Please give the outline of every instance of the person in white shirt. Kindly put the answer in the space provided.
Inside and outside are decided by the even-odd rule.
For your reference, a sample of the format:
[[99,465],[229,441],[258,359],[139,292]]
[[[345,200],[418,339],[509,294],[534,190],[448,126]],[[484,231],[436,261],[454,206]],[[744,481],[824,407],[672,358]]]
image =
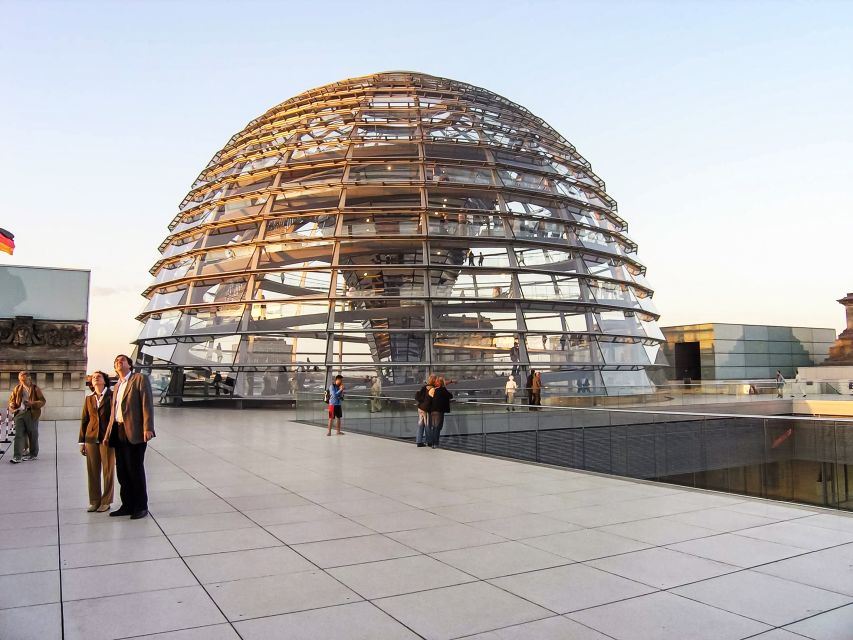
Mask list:
[[509,375],[505,387],[505,400],[507,405],[507,411],[514,410],[514,399],[515,393],[517,389],[517,384],[514,379],[514,375]]

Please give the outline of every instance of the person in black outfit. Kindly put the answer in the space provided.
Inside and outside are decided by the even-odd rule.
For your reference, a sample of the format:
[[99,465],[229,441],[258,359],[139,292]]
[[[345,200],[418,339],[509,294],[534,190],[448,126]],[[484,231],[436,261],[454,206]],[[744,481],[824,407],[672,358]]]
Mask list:
[[434,448],[438,448],[439,444],[440,432],[443,426],[445,414],[450,412],[450,402],[454,396],[447,389],[444,377],[439,377],[436,381],[436,386],[433,391],[430,416],[430,440],[429,444]]
[[531,369],[528,376],[526,380],[526,388],[529,406],[534,404],[533,391],[533,382],[535,371],[534,369]]

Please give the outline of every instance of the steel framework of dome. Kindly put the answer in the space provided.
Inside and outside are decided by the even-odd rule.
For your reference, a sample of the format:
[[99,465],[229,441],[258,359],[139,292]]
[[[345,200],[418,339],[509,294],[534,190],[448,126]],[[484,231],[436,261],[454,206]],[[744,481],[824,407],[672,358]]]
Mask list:
[[150,300],[138,318],[144,325],[138,338],[137,362],[151,369],[156,384],[177,394],[190,394],[191,382],[220,372],[234,396],[287,396],[296,390],[322,387],[329,375],[340,372],[352,381],[379,375],[386,386],[420,383],[429,372],[440,372],[469,386],[502,386],[501,376],[536,368],[549,388],[566,394],[592,388],[650,387],[648,372],[662,340],[644,267],[634,258],[637,248],[602,181],[570,143],[529,110],[487,90],[452,80],[412,72],[392,72],[345,80],[304,92],[253,120],[210,160],[181,204],[151,272],[155,279],[143,294]]

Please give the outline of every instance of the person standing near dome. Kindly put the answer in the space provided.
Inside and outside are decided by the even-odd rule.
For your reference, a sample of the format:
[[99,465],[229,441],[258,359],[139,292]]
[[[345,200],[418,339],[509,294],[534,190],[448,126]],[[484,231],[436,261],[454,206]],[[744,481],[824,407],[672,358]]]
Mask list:
[[109,422],[112,405],[112,393],[110,389],[108,376],[99,370],[90,375],[93,393],[84,398],[78,442],[81,454],[86,458],[89,504],[87,511],[108,512],[113,499],[114,489],[115,450],[108,445],[105,436]]

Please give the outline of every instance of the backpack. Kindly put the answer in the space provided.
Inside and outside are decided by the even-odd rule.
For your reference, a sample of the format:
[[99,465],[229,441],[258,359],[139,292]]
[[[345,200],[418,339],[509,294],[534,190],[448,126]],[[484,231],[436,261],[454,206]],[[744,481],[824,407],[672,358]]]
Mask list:
[[421,387],[416,393],[414,398],[419,406],[424,400],[426,396],[426,387]]
[[326,388],[325,392],[324,393],[324,402],[328,404],[330,402],[331,398],[331,393],[329,388]]

